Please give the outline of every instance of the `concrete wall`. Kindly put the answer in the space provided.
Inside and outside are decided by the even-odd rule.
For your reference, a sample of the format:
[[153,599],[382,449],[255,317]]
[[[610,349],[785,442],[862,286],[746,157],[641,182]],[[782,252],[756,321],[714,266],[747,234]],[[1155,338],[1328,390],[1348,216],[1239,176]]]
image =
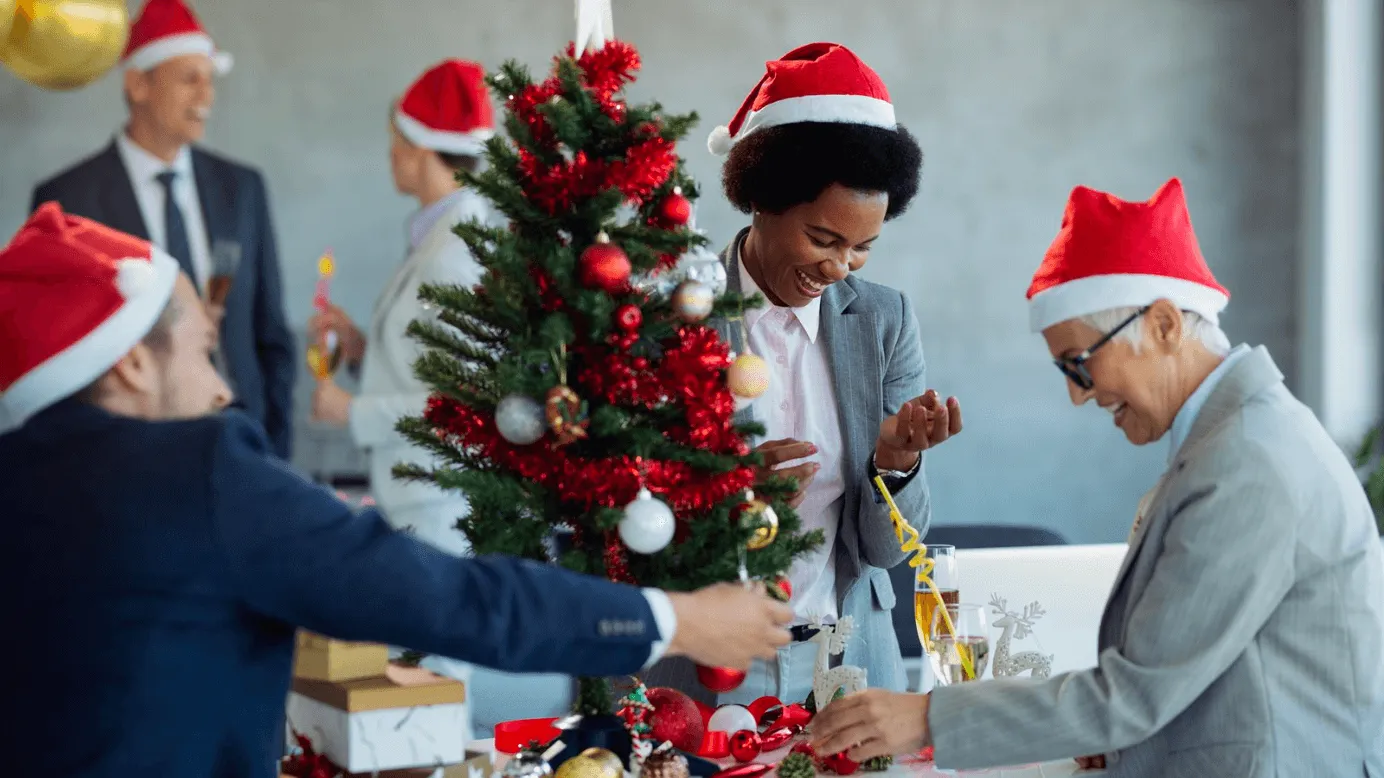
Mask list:
[[[1037,523],[1056,528],[1077,543],[1122,540],[1138,498],[1158,477],[1164,448],[1132,449],[1097,409],[1073,410],[1038,337],[1028,334],[1023,296],[1030,274],[1056,229],[1068,190],[1079,182],[1142,199],[1173,174],[1184,178],[1204,251],[1217,275],[1235,294],[1224,323],[1234,340],[1267,344],[1288,376],[1295,373],[1295,263],[1298,216],[1298,8],[1294,0],[989,0],[985,2],[776,0],[700,3],[616,0],[616,32],[641,46],[646,70],[632,95],[659,99],[671,110],[698,110],[705,120],[683,151],[706,188],[698,220],[723,240],[744,221],[719,199],[716,162],[704,148],[705,131],[728,119],[769,58],[810,40],[836,39],[857,49],[887,80],[903,121],[920,137],[927,154],[922,192],[912,210],[888,228],[863,276],[905,288],[919,309],[932,385],[963,400],[967,431],[929,459],[938,523]],[[409,204],[391,191],[385,153],[386,104],[421,69],[446,55],[468,56],[491,66],[513,56],[540,70],[571,34],[573,19],[569,0],[409,0],[389,3],[358,0],[200,0],[198,11],[238,65],[222,85],[207,144],[264,168],[272,191],[291,317],[301,323],[309,314],[315,258],[325,245],[336,248],[340,269],[333,296],[362,319],[401,253]],[[115,75],[73,95],[41,92],[0,73],[0,233],[10,234],[24,215],[31,183],[108,141],[122,112]],[[305,441],[300,457],[307,466],[322,455]]]

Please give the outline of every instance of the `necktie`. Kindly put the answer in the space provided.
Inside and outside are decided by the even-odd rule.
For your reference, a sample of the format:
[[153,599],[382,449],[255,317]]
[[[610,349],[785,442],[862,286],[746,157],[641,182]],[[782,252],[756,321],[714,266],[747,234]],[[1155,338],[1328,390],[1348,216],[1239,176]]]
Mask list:
[[168,170],[158,174],[156,178],[165,191],[165,250],[176,260],[195,286],[197,282],[197,277],[193,269],[190,243],[185,222],[174,193],[173,184],[178,174],[174,171]]

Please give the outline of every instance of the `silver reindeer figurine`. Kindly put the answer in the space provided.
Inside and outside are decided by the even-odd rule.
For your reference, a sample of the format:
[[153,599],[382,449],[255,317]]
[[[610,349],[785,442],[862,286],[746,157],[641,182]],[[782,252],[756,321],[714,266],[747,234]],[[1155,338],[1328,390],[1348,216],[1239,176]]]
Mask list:
[[1031,678],[1046,678],[1050,675],[1053,655],[1044,655],[1035,651],[1026,651],[1011,655],[1010,644],[1012,639],[1023,639],[1032,632],[1033,622],[1046,613],[1036,601],[1025,607],[1022,613],[1009,612],[1006,608],[1006,600],[993,594],[989,605],[1000,618],[992,626],[1002,628],[1003,632],[996,645],[993,660],[992,675],[996,678],[1017,676],[1028,669]]

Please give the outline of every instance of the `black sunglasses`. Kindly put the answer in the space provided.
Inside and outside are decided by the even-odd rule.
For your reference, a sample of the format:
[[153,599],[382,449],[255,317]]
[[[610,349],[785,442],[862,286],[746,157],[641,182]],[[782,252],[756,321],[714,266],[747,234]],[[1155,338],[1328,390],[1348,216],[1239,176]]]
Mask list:
[[1096,351],[1109,342],[1120,332],[1147,312],[1150,306],[1144,306],[1128,317],[1077,356],[1056,358],[1053,362],[1063,374],[1078,387],[1083,390],[1090,390],[1093,386],[1093,381],[1087,368],[1086,363]]

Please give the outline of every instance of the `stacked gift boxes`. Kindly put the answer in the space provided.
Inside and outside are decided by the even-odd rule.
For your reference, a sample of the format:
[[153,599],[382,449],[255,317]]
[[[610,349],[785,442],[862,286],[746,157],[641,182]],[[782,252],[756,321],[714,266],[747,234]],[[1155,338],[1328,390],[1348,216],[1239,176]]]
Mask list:
[[429,776],[489,778],[491,755],[467,752],[464,739],[467,717],[463,684],[419,668],[390,663],[386,645],[348,642],[299,631],[292,686],[286,712],[291,744],[293,731],[309,739],[313,749],[349,775],[357,774],[422,778]]

